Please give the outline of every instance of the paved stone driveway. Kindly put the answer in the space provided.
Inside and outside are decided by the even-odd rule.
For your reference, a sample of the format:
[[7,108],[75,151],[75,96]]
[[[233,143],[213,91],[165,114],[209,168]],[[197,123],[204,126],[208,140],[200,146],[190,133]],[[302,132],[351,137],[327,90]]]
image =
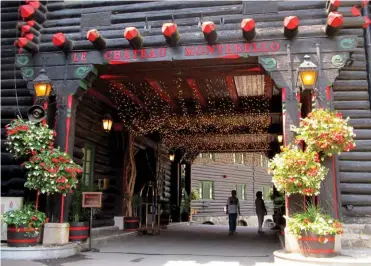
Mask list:
[[169,266],[255,266],[272,265],[273,261],[273,250],[281,249],[281,245],[274,232],[267,230],[264,235],[258,235],[256,229],[241,227],[238,228],[238,234],[233,236],[227,234],[228,229],[224,226],[192,225],[178,225],[170,228],[157,236],[128,236],[124,240],[111,242],[104,246],[100,247],[100,253],[82,253],[71,258],[38,262],[29,262],[21,261],[17,262],[3,261],[2,266],[99,266]]

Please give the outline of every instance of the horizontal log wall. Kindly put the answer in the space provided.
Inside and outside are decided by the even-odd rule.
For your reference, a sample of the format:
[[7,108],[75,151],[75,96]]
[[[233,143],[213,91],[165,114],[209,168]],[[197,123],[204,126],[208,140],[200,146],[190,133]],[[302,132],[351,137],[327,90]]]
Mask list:
[[25,179],[25,170],[20,166],[21,162],[13,159],[12,155],[6,151],[5,142],[6,137],[5,130],[5,125],[18,116],[26,118],[28,109],[33,103],[33,98],[26,87],[26,82],[22,79],[20,71],[14,67],[15,57],[17,50],[13,44],[19,34],[16,29],[16,25],[18,21],[18,14],[19,1],[6,2],[1,1],[1,50],[2,54],[1,59],[1,162],[1,196],[26,196],[24,187]]
[[120,163],[122,166],[122,149],[120,135],[112,131],[108,133],[103,131],[102,124],[102,118],[104,114],[109,113],[110,108],[97,100],[87,93],[78,105],[76,113],[75,140],[73,155],[74,159],[79,165],[83,166],[83,157],[84,155],[82,150],[86,144],[90,144],[94,145],[95,150],[93,166],[94,168],[94,183],[98,185],[98,180],[106,178],[109,180],[109,187],[103,191],[103,203],[101,211],[96,215],[95,219],[94,226],[106,226],[113,225],[113,217],[119,213],[121,209],[121,181],[120,177],[122,172],[120,169]]
[[[246,185],[246,191],[245,200],[240,200],[241,214],[243,216],[255,216],[255,195],[257,191],[262,191],[262,187],[265,186],[272,187],[272,177],[268,174],[266,169],[257,164],[255,166],[249,165],[228,163],[224,164],[216,163],[206,163],[202,164],[197,162],[191,165],[191,189],[194,190],[199,191],[200,181],[212,181],[214,185],[214,200],[205,200],[201,199],[192,201],[192,208],[197,209],[197,214],[193,216],[212,216],[216,217],[225,215],[225,208],[228,197],[230,197],[232,190],[236,189],[236,184]],[[268,210],[268,214],[273,214],[273,209],[270,200],[265,201]]]
[[334,91],[334,108],[342,112],[344,117],[350,117],[349,124],[353,126],[355,130],[356,148],[350,152],[341,153],[338,163],[339,167],[340,191],[341,209],[344,221],[354,222],[355,220],[349,217],[361,216],[362,217],[371,215],[371,117],[369,87],[367,76],[367,63],[364,45],[365,41],[364,36],[364,32],[359,32],[355,30],[354,34],[358,34],[358,38],[359,44],[357,49],[352,55],[354,62],[340,71],[339,76],[335,82],[333,87]]
[[[266,3],[262,2],[258,5],[241,1],[202,1],[178,2],[141,2],[117,1],[104,4],[97,2],[76,1],[70,2],[58,1],[49,1],[47,5],[47,19],[41,32],[40,43],[40,51],[55,51],[59,50],[51,42],[54,33],[63,32],[73,41],[75,49],[91,50],[95,48],[86,38],[87,31],[91,29],[97,29],[107,42],[107,48],[129,48],[130,44],[123,36],[124,29],[130,26],[137,27],[144,38],[143,47],[168,46],[161,32],[162,23],[171,22],[173,16],[178,26],[181,37],[178,45],[194,43],[206,43],[200,25],[201,13],[203,21],[213,21],[216,25],[220,42],[244,41],[240,26],[241,20],[247,17],[252,18],[256,21],[257,39],[284,39],[283,30],[283,20],[286,16],[297,15],[300,19],[299,37],[326,37],[324,27],[326,23],[327,15],[325,8],[325,1],[271,1]],[[364,20],[360,17],[352,17],[350,6],[341,9],[346,18],[340,34],[353,34],[358,31],[361,35]],[[262,5],[269,6],[269,8],[263,8]],[[358,30],[350,29],[357,26]]]

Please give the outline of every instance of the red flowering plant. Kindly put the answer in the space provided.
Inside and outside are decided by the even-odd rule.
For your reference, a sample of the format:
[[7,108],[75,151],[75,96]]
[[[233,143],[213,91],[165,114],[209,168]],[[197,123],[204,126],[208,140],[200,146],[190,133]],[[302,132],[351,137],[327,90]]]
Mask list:
[[61,151],[58,149],[54,149],[50,150],[45,150],[38,154],[35,153],[30,159],[30,160],[24,163],[26,169],[28,169],[27,180],[24,186],[33,189],[38,190],[42,193],[50,193],[48,194],[60,193],[65,195],[72,192],[76,187],[78,180],[77,175],[82,173],[82,168],[73,161],[66,153]]
[[10,124],[6,125],[7,142],[6,140],[7,149],[15,158],[19,158],[32,155],[32,152],[39,152],[43,150],[49,149],[53,147],[55,132],[47,127],[49,126],[40,123],[36,124],[29,121],[24,121],[18,117],[18,119],[13,120]]
[[272,180],[278,191],[284,192],[285,191],[287,195],[298,193],[304,195],[318,195],[319,193],[321,180],[324,180],[325,176],[327,173],[328,169],[321,165],[319,155],[315,152],[303,151],[297,147],[288,146],[284,148],[282,152],[276,155],[269,163],[269,172],[273,175]]
[[302,119],[298,128],[294,128],[293,131],[297,133],[296,139],[296,143],[303,141],[305,142],[308,151],[315,151],[324,155],[331,156],[336,153],[340,153],[344,151],[349,151],[356,146],[354,140],[355,135],[353,132],[353,127],[349,126],[348,123],[349,118],[343,119],[341,112],[332,111],[325,109],[316,109],[309,114],[306,118]]

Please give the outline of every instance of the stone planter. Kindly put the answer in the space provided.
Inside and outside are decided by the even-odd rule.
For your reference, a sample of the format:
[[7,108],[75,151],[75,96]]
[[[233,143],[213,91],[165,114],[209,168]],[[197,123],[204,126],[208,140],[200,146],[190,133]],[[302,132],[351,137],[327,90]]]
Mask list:
[[38,243],[38,238],[39,234],[35,235],[36,230],[33,228],[29,228],[25,225],[18,226],[18,228],[14,225],[8,225],[7,232],[7,238],[8,246],[11,247],[27,247],[36,246]]
[[69,241],[69,223],[46,223],[44,225],[43,246],[54,245],[63,245],[68,243]]
[[331,235],[319,236],[313,233],[309,232],[303,232],[301,236],[298,240],[300,253],[305,256],[310,257],[331,257],[336,255],[335,248],[335,235]]
[[69,241],[72,242],[80,242],[84,241],[88,238],[89,234],[89,228],[90,230],[89,223],[90,222],[72,222],[70,223],[69,232]]

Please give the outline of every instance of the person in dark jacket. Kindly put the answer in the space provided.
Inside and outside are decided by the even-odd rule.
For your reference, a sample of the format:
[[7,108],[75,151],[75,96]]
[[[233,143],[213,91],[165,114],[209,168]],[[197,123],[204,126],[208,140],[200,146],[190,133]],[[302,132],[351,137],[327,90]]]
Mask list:
[[259,225],[258,231],[259,233],[263,232],[262,227],[262,225],[264,221],[264,216],[267,215],[267,212],[264,201],[262,197],[262,192],[260,191],[259,190],[256,194],[255,206],[256,212],[258,219],[258,227]]

